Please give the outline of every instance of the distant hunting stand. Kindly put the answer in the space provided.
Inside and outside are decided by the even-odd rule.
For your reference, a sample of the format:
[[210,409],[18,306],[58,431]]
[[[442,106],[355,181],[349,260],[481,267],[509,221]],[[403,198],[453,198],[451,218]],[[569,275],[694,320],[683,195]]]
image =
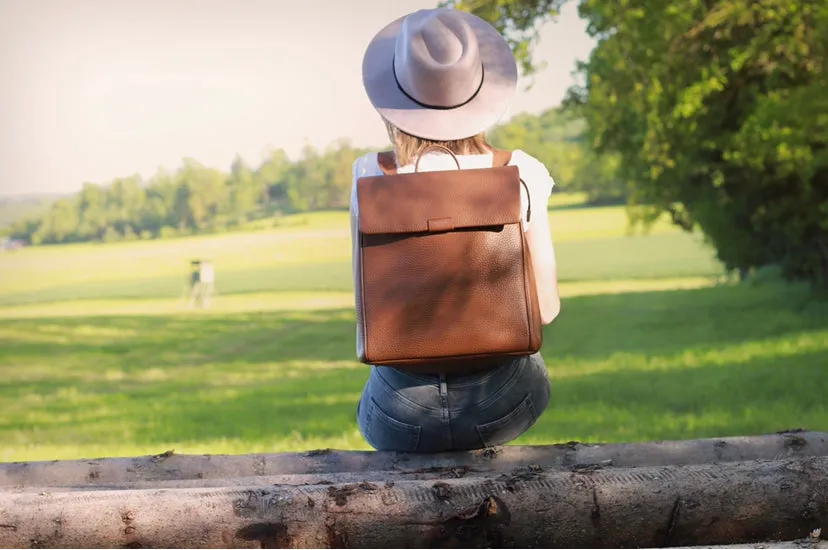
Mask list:
[[191,260],[191,270],[188,308],[191,309],[198,303],[201,308],[205,309],[209,308],[211,298],[215,289],[215,273],[213,264],[208,260]]

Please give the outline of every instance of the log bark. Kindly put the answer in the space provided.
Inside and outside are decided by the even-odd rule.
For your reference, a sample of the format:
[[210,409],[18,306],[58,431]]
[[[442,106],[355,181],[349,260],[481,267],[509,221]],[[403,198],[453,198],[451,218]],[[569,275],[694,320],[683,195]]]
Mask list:
[[509,446],[471,452],[428,454],[417,454],[320,450],[311,452],[249,455],[177,455],[172,453],[132,458],[107,458],[90,460],[6,463],[0,465],[0,486],[43,485],[123,484],[146,481],[222,479],[257,476],[327,474],[341,472],[382,472],[386,477],[399,473],[436,478],[450,476],[455,472],[471,473],[502,472],[531,464],[546,468],[569,469],[583,465],[611,465],[617,467],[633,467],[692,464],[709,464],[738,461],[816,456],[828,456],[828,433],[803,431],[759,436],[617,444],[585,444],[574,442],[555,445],[525,447]]
[[759,543],[728,545],[707,546],[699,547],[678,547],[682,550],[709,549],[720,549],[724,550],[737,549],[764,549],[773,548],[774,550],[781,549],[797,549],[801,550],[806,549],[828,549],[828,541],[818,538],[813,538],[809,537],[790,541],[771,541]]
[[518,475],[483,474],[459,479],[297,486],[98,490],[71,492],[60,489],[37,493],[0,490],[0,546],[69,548],[157,547],[176,548],[207,547],[241,548],[268,547],[350,548],[507,547],[621,548],[737,544],[805,538],[815,528],[828,524],[828,456],[777,460],[651,467],[531,471]]

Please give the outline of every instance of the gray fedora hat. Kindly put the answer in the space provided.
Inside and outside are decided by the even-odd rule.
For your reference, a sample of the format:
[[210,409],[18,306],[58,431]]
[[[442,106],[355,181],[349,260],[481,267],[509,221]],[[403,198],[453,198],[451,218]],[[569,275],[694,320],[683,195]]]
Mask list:
[[481,18],[460,10],[439,8],[421,10],[395,20],[380,31],[368,45],[363,60],[363,83],[369,99],[379,114],[402,131],[421,138],[444,141],[470,137],[497,123],[509,106],[516,92],[518,74],[516,61],[506,41],[495,28]]

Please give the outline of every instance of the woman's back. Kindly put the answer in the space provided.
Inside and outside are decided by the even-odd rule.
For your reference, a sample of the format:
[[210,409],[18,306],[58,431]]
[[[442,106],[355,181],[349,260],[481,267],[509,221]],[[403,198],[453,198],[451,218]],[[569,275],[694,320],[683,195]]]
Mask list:
[[[517,65],[506,41],[492,26],[472,14],[444,8],[416,12],[386,25],[369,44],[363,60],[363,83],[369,98],[389,131],[399,174],[419,172],[492,168],[495,156],[482,133],[504,114],[514,94],[517,81]],[[358,424],[366,440],[376,449],[412,452],[431,452],[488,447],[509,442],[531,427],[549,404],[551,383],[540,352],[508,359],[469,375],[423,374],[383,365],[373,365],[357,409]],[[521,190],[522,224],[536,286],[541,320],[545,325],[557,316],[560,306],[555,259],[546,205],[554,183],[545,165],[523,151],[512,151],[509,165],[516,166],[526,188]],[[354,161],[351,200],[351,225],[355,284],[359,284],[361,243],[358,180],[384,174],[377,153],[369,153]],[[451,151],[453,155],[429,152],[435,145]],[[512,230],[519,231],[517,218],[513,218]],[[394,329],[405,332],[404,322]],[[381,219],[383,210],[374,210]],[[497,306],[486,311],[497,313]],[[363,218],[373,211],[365,209]]]
[[[514,150],[508,165],[518,167],[522,178],[526,183],[532,195],[531,200],[532,204],[547,204],[554,182],[545,166],[535,158],[521,150]],[[356,181],[362,177],[382,175],[382,170],[379,164],[376,151],[359,157],[353,164],[352,198],[351,205],[354,209],[355,189]],[[423,156],[419,165],[419,171],[457,170],[457,166],[452,156],[436,153],[428,153]],[[456,155],[462,169],[475,169],[492,167],[493,161],[493,153],[486,154]],[[414,162],[397,168],[397,173],[414,173]],[[523,191],[522,196],[522,212],[526,211],[527,199]],[[529,228],[527,223],[524,228]]]
[[[521,201],[523,216],[523,224],[532,256],[534,271],[538,286],[538,296],[543,323],[548,324],[556,317],[560,309],[560,302],[558,292],[557,271],[546,206],[555,183],[548,170],[539,160],[521,150],[514,150],[508,165],[518,167],[521,178],[525,183],[530,195],[527,197],[525,189],[521,189]],[[426,153],[420,160],[418,171],[457,170],[456,157],[461,169],[475,169],[492,167],[494,153],[457,155],[453,158],[449,155],[437,153]],[[353,175],[350,202],[352,237],[356,238],[356,218],[358,214],[356,187],[357,180],[362,177],[381,176],[383,172],[378,160],[378,153],[372,152],[359,157],[353,164]],[[413,162],[397,167],[397,173],[413,173],[415,168]],[[527,220],[528,205],[534,205],[534,215]],[[358,278],[356,260],[353,264],[355,282]],[[543,209],[536,206],[543,205]]]

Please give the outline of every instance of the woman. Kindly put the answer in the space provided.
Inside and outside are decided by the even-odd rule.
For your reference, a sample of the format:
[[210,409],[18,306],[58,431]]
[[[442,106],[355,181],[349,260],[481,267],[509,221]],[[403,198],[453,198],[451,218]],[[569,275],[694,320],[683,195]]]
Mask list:
[[[395,21],[380,31],[368,46],[363,61],[363,82],[367,95],[387,127],[399,173],[411,172],[420,156],[419,171],[456,169],[455,161],[448,155],[424,150],[432,144],[443,145],[456,154],[462,169],[492,167],[494,154],[482,133],[502,117],[516,92],[517,64],[505,40],[492,26],[476,16],[453,9],[420,10]],[[531,427],[549,404],[550,382],[540,353],[512,360],[475,374],[456,376],[416,374],[388,366],[372,366],[357,411],[358,425],[367,442],[376,449],[406,452],[433,452],[482,448],[510,442]],[[546,208],[538,208],[530,220],[523,220],[537,285],[542,322],[548,325],[560,311],[555,258]],[[517,166],[528,188],[533,204],[546,204],[554,183],[543,164],[522,151],[513,151],[510,164]],[[356,182],[359,177],[382,175],[377,153],[371,153],[354,161],[351,200],[351,228],[353,245],[358,245]],[[524,206],[530,197],[523,196]]]

